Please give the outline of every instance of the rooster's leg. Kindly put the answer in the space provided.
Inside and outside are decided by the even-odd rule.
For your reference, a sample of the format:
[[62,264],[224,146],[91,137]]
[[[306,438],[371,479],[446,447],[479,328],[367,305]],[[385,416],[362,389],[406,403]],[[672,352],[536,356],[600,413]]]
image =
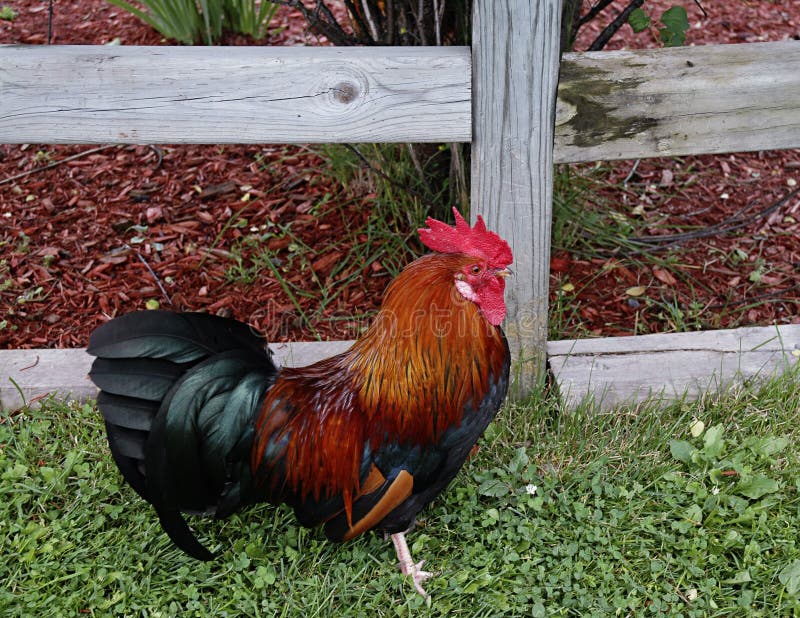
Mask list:
[[401,570],[404,575],[410,576],[418,593],[427,598],[428,595],[421,584],[427,579],[433,576],[433,573],[421,570],[425,560],[423,560],[415,564],[412,559],[405,537],[405,533],[400,533],[392,534],[391,538],[395,548],[400,565]]

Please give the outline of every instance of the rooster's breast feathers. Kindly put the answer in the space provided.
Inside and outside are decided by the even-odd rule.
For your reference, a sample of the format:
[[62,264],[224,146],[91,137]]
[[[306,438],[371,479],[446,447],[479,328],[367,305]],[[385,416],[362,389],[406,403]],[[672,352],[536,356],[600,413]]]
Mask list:
[[[433,499],[453,478],[504,399],[508,385],[509,353],[503,332],[483,319],[475,305],[453,293],[452,256],[431,256],[406,269],[388,289],[382,311],[370,329],[347,353],[305,368],[283,370],[265,400],[258,418],[251,462],[256,483],[265,492],[262,498],[292,504],[301,522],[308,526],[326,522],[326,535],[343,541],[375,526],[392,533],[409,527],[418,511]],[[408,295],[408,282],[414,282],[415,296]]]

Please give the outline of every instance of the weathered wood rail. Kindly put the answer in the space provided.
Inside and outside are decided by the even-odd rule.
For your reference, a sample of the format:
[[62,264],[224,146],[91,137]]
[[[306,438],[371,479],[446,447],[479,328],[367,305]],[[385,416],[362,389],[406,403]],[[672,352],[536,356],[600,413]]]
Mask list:
[[[403,48],[271,48],[52,46],[0,46],[0,143],[299,143],[342,142],[472,142],[472,218],[481,212],[489,225],[510,240],[515,256],[515,281],[509,288],[507,330],[517,364],[522,396],[532,387],[545,361],[553,163],[800,147],[800,41],[621,52],[568,53],[558,62],[560,0],[475,0],[472,47]],[[600,367],[610,349],[596,343],[570,342],[550,345],[566,376],[592,356]],[[7,405],[16,389],[5,377],[16,376],[32,361],[0,355],[0,403]],[[657,339],[637,338],[635,346],[657,345]],[[589,392],[594,386],[573,386],[569,392]],[[50,352],[36,351],[43,368]]]
[[[487,67],[488,76],[477,76],[475,87],[476,106],[491,108],[491,93],[503,92],[503,72],[491,74],[492,58],[471,60],[469,47],[308,48],[43,46],[0,45],[0,143],[315,143],[338,142],[468,142],[472,140],[472,68]],[[800,41],[627,51],[566,53],[560,62],[552,159],[557,163],[800,147]],[[509,94],[524,101],[525,87]]]

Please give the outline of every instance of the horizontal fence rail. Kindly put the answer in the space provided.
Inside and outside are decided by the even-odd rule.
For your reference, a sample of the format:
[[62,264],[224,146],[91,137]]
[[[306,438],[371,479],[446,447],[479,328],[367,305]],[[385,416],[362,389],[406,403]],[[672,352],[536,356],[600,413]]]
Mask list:
[[800,147],[800,41],[784,41],[768,43],[704,46],[633,51],[594,52],[565,54],[562,60],[555,133],[554,156],[556,163],[796,148]]
[[666,401],[683,398],[695,399],[708,392],[714,392],[738,385],[766,380],[799,367],[800,325],[786,325],[763,327],[745,327],[737,329],[646,335],[548,342],[548,358],[559,393],[567,408],[574,408],[587,397],[603,409],[611,409],[618,405],[651,399]]
[[0,46],[0,143],[319,143],[342,142],[468,142],[471,138],[471,95],[470,50],[466,47],[435,47],[329,48],[320,47]]
[[[471,140],[471,61],[468,47],[335,48],[71,46],[5,46],[0,46],[0,143],[314,143],[337,142],[467,142]],[[556,118],[554,157],[555,163],[791,148],[800,146],[800,41],[629,51],[569,53],[562,58]]]

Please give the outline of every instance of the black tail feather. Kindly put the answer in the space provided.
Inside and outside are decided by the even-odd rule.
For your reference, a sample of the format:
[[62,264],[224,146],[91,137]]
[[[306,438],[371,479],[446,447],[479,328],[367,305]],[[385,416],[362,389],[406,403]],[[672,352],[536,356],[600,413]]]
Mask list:
[[214,557],[195,537],[180,511],[215,512],[220,506],[226,514],[241,505],[249,489],[249,445],[252,440],[252,426],[264,394],[278,374],[263,340],[246,324],[209,315],[150,311],[124,315],[98,328],[91,336],[88,352],[96,356],[89,376],[101,390],[97,401],[104,418],[111,452],[122,474],[135,491],[154,506],[165,531],[174,542],[188,554],[203,561]]
[[[144,457],[131,457],[122,453],[117,439],[117,435],[119,428],[110,423],[106,422],[106,428],[110,449],[115,462],[123,477],[140,496],[145,500],[149,500],[148,495],[146,479],[144,472]],[[144,442],[145,438],[141,438],[143,443],[140,449],[143,453]]]
[[175,510],[156,509],[162,527],[172,541],[187,554],[199,560],[206,561],[211,561],[215,556],[199,542],[179,511]]
[[98,394],[97,403],[105,420],[116,426],[144,431],[149,431],[159,406],[158,402],[154,402],[135,398],[111,394],[103,391]]
[[87,352],[92,355],[104,358],[138,358],[165,359],[177,364],[192,363],[217,353],[233,349],[248,350],[258,354],[265,354],[265,341],[248,325],[238,321],[201,313],[176,313],[165,311],[145,311],[123,315],[102,325],[92,333]]
[[93,363],[89,375],[95,384],[103,391],[107,393],[140,399],[155,402],[160,402],[175,382],[185,371],[186,367],[166,360],[146,358],[109,359],[99,356]]

